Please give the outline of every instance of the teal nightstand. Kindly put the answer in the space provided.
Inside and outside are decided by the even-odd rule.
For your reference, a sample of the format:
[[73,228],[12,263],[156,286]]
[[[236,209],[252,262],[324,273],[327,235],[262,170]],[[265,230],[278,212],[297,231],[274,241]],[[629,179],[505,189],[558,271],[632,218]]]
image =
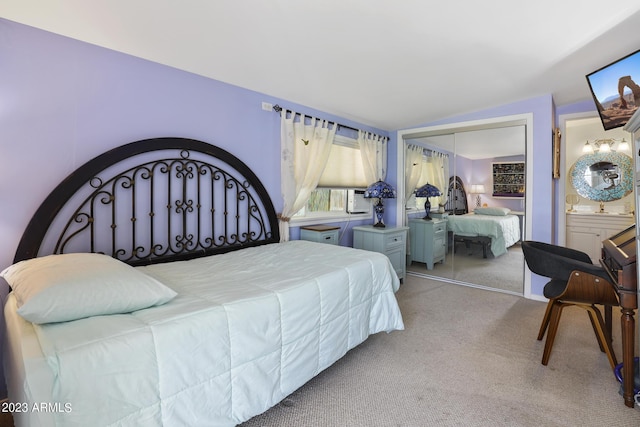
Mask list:
[[432,270],[436,262],[445,263],[448,243],[447,228],[447,220],[434,218],[432,220],[416,219],[409,220],[410,234],[411,261],[424,262],[428,270]]
[[404,279],[406,274],[406,238],[409,227],[387,227],[383,228],[371,226],[359,226],[353,227],[353,248],[362,249],[383,253],[389,258],[394,269],[400,279]]
[[304,240],[337,245],[339,244],[339,235],[340,227],[336,226],[320,225],[312,225],[310,226],[305,226],[301,227],[300,239]]
[[442,213],[436,212],[431,212],[430,215],[432,218],[443,219],[447,219],[449,215],[449,213],[447,212]]

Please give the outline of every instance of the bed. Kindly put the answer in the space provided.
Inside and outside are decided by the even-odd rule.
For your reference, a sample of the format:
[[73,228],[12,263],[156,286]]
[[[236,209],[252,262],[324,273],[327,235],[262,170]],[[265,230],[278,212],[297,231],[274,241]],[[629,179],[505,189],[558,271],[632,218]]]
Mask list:
[[19,244],[13,264],[1,273],[12,288],[4,308],[7,329],[4,360],[9,396],[16,426],[89,426],[164,425],[171,426],[234,426],[270,408],[375,333],[404,329],[395,295],[400,283],[387,257],[379,253],[305,241],[279,242],[277,216],[266,191],[254,173],[235,156],[210,144],[185,138],[158,138],[126,144],[88,161],[52,191],[34,215]]
[[475,242],[483,246],[483,257],[487,259],[487,246],[489,247],[492,254],[497,257],[506,253],[509,247],[520,241],[520,221],[517,215],[507,214],[498,215],[494,214],[482,214],[483,209],[476,209],[476,212],[460,215],[448,216],[447,229],[454,235],[454,242],[472,243]]
[[454,246],[459,243],[463,244],[468,248],[473,244],[482,245],[483,258],[487,258],[489,249],[495,258],[505,254],[510,247],[521,240],[520,220],[518,216],[511,213],[510,209],[499,207],[485,207],[475,208],[473,212],[468,211],[466,192],[462,180],[457,176],[451,176],[448,191],[448,201],[445,208],[448,213],[447,228]]

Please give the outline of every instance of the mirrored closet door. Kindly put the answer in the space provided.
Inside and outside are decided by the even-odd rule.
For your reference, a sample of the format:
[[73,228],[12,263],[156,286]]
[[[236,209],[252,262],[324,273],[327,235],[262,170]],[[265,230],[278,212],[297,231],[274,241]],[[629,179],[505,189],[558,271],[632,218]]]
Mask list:
[[[525,294],[524,263],[520,245],[526,231],[527,131],[527,120],[511,118],[491,123],[468,123],[432,128],[424,128],[403,132],[401,143],[405,153],[401,156],[405,174],[405,206],[403,222],[410,227],[408,251],[408,272],[450,282],[494,289],[517,294]],[[423,191],[426,184],[433,184],[440,194]],[[419,175],[414,171],[418,163],[423,170]],[[427,210],[424,203],[429,200]]]

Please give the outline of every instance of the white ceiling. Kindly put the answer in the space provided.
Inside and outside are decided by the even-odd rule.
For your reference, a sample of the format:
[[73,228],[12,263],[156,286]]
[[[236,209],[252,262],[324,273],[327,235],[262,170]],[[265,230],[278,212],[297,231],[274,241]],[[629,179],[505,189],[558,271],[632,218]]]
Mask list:
[[457,131],[453,133],[410,139],[406,142],[424,146],[441,151],[453,152],[471,160],[524,155],[526,150],[526,130],[524,125],[518,125],[477,130]]
[[0,17],[147,59],[303,105],[384,130],[408,128],[452,116],[552,93],[556,106],[591,99],[585,75],[640,48],[640,2],[636,0],[540,0],[524,2],[509,0],[456,0],[450,1],[406,0],[394,2],[386,0],[324,0],[315,2],[296,0],[188,0],[174,1],[138,0],[1,0]]

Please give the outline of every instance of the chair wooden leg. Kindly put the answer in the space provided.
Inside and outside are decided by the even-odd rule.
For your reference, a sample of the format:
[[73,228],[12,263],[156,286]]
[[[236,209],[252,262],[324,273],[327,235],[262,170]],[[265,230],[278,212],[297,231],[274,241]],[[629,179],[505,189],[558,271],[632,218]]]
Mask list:
[[604,308],[605,314],[604,318],[605,324],[605,333],[606,333],[609,340],[611,342],[613,341],[612,330],[612,306],[608,305],[605,305]]
[[549,300],[548,304],[547,304],[544,316],[542,321],[537,339],[537,340],[541,341],[544,336],[544,335],[549,324],[550,316],[551,316],[552,308],[555,302],[555,300]]
[[542,364],[546,366],[550,357],[550,355],[557,331],[562,311],[565,305],[574,305],[572,304],[565,304],[556,300],[552,306],[551,312],[545,345],[543,353]]
[[[593,316],[591,311],[585,306],[583,306],[587,311],[594,332],[600,348],[601,353],[602,352],[606,352],[606,349],[603,343],[599,334],[596,322],[597,322],[597,319]],[[594,306],[592,306],[594,309],[600,311]]]
[[611,366],[612,370],[616,370],[615,369],[617,362],[614,351],[611,344],[611,340],[607,336],[606,332],[606,328],[601,312],[597,308],[593,306],[583,306],[588,312],[590,317],[597,328],[596,335],[598,339],[600,345],[604,347]]

